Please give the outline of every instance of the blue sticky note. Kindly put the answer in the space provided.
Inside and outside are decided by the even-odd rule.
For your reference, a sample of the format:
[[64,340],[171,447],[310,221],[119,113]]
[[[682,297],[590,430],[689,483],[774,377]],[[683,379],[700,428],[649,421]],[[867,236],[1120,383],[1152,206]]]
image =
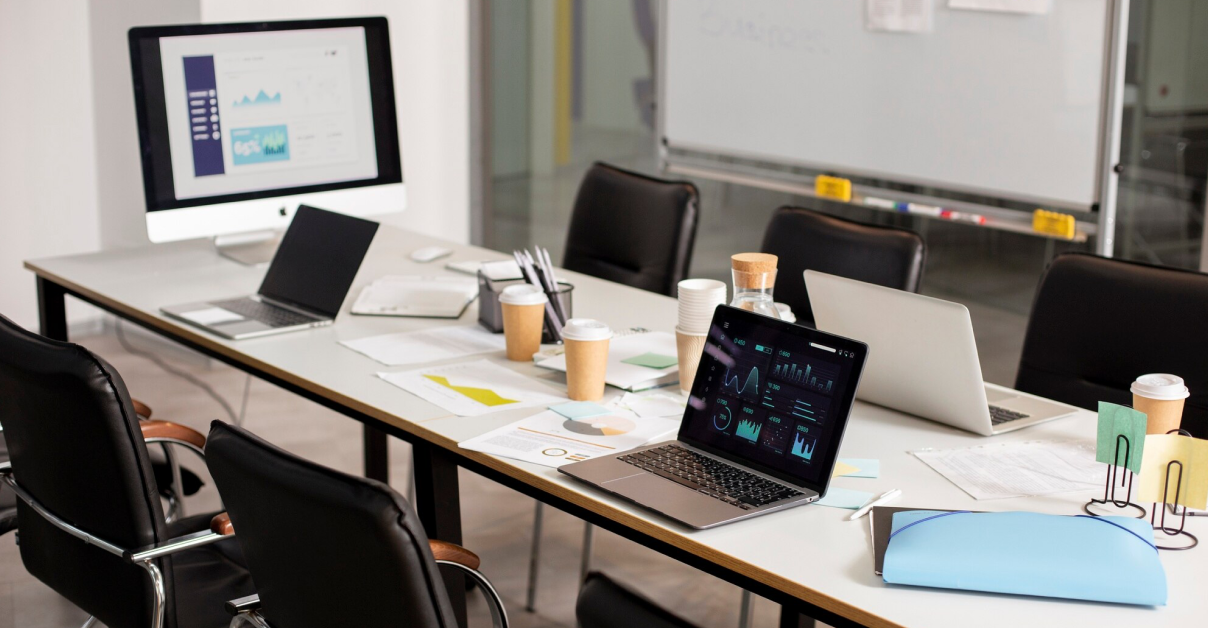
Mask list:
[[874,495],[870,492],[840,488],[831,486],[824,497],[815,504],[829,507],[849,509],[854,510],[859,508],[869,501]]
[[847,464],[858,469],[856,472],[845,474],[841,477],[864,478],[875,478],[879,477],[880,463],[879,459],[864,459],[840,458],[839,462]]
[[609,414],[610,410],[598,404],[590,402],[575,401],[549,407],[549,409],[569,419],[575,420]]

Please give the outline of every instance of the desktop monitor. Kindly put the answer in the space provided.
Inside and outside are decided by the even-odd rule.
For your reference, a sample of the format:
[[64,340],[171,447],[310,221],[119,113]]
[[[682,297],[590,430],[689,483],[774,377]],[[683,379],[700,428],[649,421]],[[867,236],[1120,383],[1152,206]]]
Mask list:
[[358,216],[400,211],[405,207],[387,19],[379,17],[301,21],[138,27],[128,31],[145,192],[148,235],[152,243],[219,235],[223,236],[284,230],[300,203]]

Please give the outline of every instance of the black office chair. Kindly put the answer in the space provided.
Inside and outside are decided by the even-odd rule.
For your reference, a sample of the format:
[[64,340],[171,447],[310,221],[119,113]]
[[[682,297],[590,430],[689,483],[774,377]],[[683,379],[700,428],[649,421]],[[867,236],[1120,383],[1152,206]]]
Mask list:
[[588,171],[580,184],[569,227],[562,266],[569,270],[674,297],[677,284],[687,276],[699,219],[698,190],[692,183],[657,179],[597,162]]
[[457,624],[437,564],[458,568],[486,593],[495,625],[506,628],[507,620],[501,599],[478,569],[478,557],[461,547],[428,539],[412,507],[400,495],[383,483],[340,473],[289,454],[242,429],[215,420],[206,447],[208,468],[229,511],[215,520],[214,529],[236,532],[257,586],[257,596],[233,601],[227,606],[237,619],[250,626],[289,628],[373,627],[454,628]]
[[803,277],[804,270],[812,270],[912,292],[918,292],[925,263],[926,245],[921,236],[910,230],[858,222],[825,214],[809,209],[785,206],[777,209],[767,227],[761,250],[779,256],[775,300],[789,305],[800,324],[814,326],[813,314]]
[[1176,374],[1184,379],[1192,394],[1185,404],[1183,426],[1199,438],[1208,438],[1208,327],[1204,326],[1208,310],[1208,275],[1197,272],[1068,252],[1055,258],[1042,279],[1029,321],[1015,386],[1019,390],[1094,410],[1100,400],[1131,406],[1130,385],[1137,376],[1155,372]]
[[189,428],[163,421],[139,421],[122,378],[107,362],[78,345],[45,339],[0,316],[0,419],[12,461],[0,466],[0,475],[17,496],[19,546],[22,560],[29,573],[110,628],[217,628],[228,623],[222,603],[254,590],[234,541],[208,531],[211,513],[166,523],[146,444],[168,442],[201,452],[205,437]]

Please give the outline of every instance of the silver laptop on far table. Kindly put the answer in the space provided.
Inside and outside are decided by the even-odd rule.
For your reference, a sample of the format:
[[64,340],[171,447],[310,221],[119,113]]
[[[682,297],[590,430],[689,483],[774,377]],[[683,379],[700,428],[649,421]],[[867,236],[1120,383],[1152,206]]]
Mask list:
[[329,325],[334,321],[378,228],[378,223],[302,205],[297,211],[278,248],[257,294],[229,299],[179,305],[161,308],[165,315],[202,328],[225,338],[240,339]]
[[835,334],[858,337],[878,348],[866,366],[859,394],[859,399],[980,434],[989,436],[1072,415],[1078,408],[984,382],[968,308],[960,304],[813,271],[805,271],[804,277],[817,328]]
[[559,471],[693,528],[702,529],[814,502],[826,493],[868,349],[865,344],[727,306],[717,306],[677,440],[562,466]]

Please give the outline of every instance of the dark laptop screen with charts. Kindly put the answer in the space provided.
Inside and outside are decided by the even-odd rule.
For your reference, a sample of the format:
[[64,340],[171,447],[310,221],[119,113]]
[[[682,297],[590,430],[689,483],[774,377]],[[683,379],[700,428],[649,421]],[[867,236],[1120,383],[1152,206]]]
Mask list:
[[787,481],[821,490],[832,471],[868,348],[864,344],[822,332],[730,308],[720,308],[714,317],[679,437],[681,441]]

